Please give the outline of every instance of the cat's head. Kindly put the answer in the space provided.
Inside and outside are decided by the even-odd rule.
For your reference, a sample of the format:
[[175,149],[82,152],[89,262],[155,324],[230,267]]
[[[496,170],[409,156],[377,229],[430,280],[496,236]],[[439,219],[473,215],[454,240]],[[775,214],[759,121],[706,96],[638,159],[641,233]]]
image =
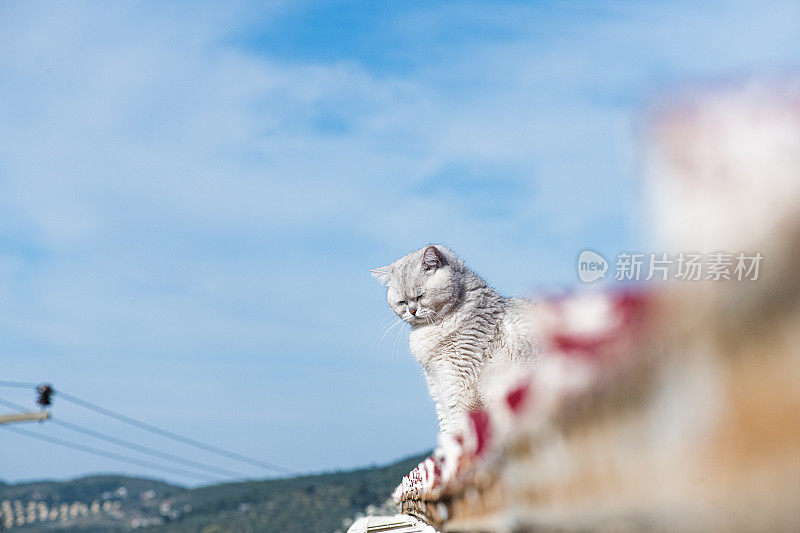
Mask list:
[[435,323],[457,306],[461,297],[462,287],[461,278],[463,271],[463,263],[448,249],[440,245],[430,245],[407,255],[386,266],[371,270],[372,275],[387,287],[387,300],[392,310],[403,320],[413,325]]

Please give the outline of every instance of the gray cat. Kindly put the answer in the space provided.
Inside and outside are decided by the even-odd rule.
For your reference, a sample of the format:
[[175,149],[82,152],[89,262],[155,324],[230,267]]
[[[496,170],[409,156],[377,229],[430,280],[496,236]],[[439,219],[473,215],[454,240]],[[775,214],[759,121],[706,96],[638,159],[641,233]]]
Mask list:
[[502,297],[452,252],[442,245],[431,245],[411,253],[387,266],[371,270],[373,276],[388,287],[387,298],[390,307],[400,318],[411,325],[410,350],[422,366],[430,393],[434,400],[441,430],[444,434],[455,435],[462,432],[466,413],[484,406],[487,399],[487,377],[501,369],[534,358],[537,348],[532,302],[524,299]]

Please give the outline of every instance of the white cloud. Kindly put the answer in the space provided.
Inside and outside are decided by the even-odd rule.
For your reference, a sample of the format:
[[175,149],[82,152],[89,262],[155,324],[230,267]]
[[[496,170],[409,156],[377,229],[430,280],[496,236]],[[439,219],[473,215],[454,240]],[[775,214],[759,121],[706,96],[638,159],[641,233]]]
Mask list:
[[[416,59],[409,70],[374,70],[354,56],[331,62],[277,58],[268,51],[233,45],[230,37],[246,27],[277,23],[251,5],[119,4],[4,4],[0,9],[0,324],[0,333],[16,351],[12,378],[37,380],[42,375],[75,392],[103,394],[102,380],[130,383],[108,401],[120,410],[150,415],[153,422],[168,426],[173,420],[161,402],[189,402],[185,411],[233,412],[254,397],[240,385],[269,384],[261,394],[265,419],[276,419],[287,408],[305,422],[317,408],[321,418],[341,416],[346,427],[362,431],[360,444],[311,459],[296,452],[314,424],[285,431],[286,442],[272,443],[268,424],[253,431],[269,451],[285,453],[288,464],[313,468],[385,458],[428,445],[432,434],[403,435],[377,457],[371,435],[396,425],[375,415],[411,401],[410,417],[431,417],[415,367],[408,360],[391,365],[369,346],[386,316],[380,289],[364,272],[428,241],[447,241],[503,290],[520,292],[531,284],[570,279],[574,253],[587,246],[624,245],[632,241],[635,107],[641,95],[684,76],[779,65],[797,57],[797,13],[786,8],[737,6],[735,10],[612,4],[599,15],[514,6],[473,11],[471,7],[425,8],[392,24]],[[490,216],[475,216],[476,194],[426,193],[424,184],[454,168],[508,171],[501,178],[526,185],[507,188],[508,207]],[[351,394],[346,372],[356,370],[370,379],[370,406]],[[443,10],[457,10],[461,40],[448,41]],[[394,392],[414,390],[414,400],[383,394],[377,385],[389,371]],[[77,461],[54,472],[77,472],[88,463]],[[486,23],[499,31],[486,35],[471,31]],[[44,475],[23,469],[6,474],[13,477]],[[243,443],[221,436],[219,443],[235,448]],[[369,415],[375,427],[353,422]],[[190,401],[178,391],[197,391]],[[329,427],[326,439],[342,437]],[[333,403],[318,406],[326,393]]]

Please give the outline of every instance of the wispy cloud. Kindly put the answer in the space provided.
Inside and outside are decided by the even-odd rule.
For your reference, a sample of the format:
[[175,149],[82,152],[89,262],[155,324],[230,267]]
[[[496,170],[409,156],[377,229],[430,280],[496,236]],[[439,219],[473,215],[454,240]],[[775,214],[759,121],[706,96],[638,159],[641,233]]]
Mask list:
[[[0,328],[10,378],[47,379],[163,425],[178,423],[185,432],[208,436],[207,427],[220,428],[213,441],[297,467],[313,469],[384,459],[431,445],[434,425],[424,388],[411,361],[391,362],[392,338],[378,353],[370,345],[388,316],[380,289],[364,272],[429,241],[447,242],[506,292],[522,292],[534,285],[571,281],[574,255],[582,246],[621,248],[636,240],[635,131],[638,110],[655,89],[684,79],[787,67],[800,57],[800,14],[792,4],[601,3],[417,4],[360,10],[343,5],[173,4],[6,4],[0,6]],[[36,471],[20,463],[3,474],[10,478],[70,475],[87,470],[118,468],[70,457]],[[395,417],[427,423],[426,430],[397,434]],[[244,407],[258,410],[255,424],[236,417]]]

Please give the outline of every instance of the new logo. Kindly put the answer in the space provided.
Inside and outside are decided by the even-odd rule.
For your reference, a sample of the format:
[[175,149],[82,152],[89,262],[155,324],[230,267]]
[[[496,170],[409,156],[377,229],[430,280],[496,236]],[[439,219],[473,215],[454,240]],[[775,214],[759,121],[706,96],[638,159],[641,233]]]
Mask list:
[[601,255],[591,250],[583,250],[578,257],[577,269],[579,280],[585,283],[590,283],[605,277],[608,267],[608,261]]

